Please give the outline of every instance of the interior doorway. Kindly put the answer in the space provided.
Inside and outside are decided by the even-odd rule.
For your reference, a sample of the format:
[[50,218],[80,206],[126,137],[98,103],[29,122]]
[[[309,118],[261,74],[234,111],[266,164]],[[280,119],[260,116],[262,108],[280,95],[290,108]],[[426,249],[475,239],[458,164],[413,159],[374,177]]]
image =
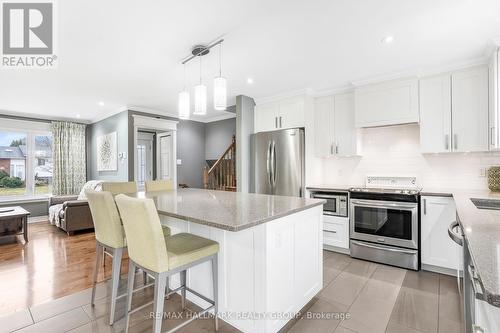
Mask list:
[[154,168],[156,157],[153,148],[154,144],[154,140],[156,133],[140,131],[139,130],[136,148],[137,150],[136,154],[137,160],[137,182],[139,189],[143,190],[146,182],[154,179]]
[[177,170],[176,166],[177,156],[176,145],[177,121],[149,117],[137,115],[133,115],[134,127],[133,171],[134,179],[137,183],[139,190],[145,190],[145,181],[152,180],[172,180],[175,189],[177,186]]

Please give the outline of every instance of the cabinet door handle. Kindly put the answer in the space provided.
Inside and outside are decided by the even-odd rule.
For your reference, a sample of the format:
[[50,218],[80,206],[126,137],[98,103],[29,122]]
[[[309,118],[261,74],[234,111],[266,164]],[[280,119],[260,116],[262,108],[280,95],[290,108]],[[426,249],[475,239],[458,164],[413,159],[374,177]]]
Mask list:
[[449,149],[449,136],[447,133],[445,136],[445,150],[448,151]]
[[275,117],[275,128],[278,128],[278,117]]
[[335,234],[337,233],[337,231],[325,230],[322,231]]
[[497,148],[497,146],[495,138],[495,127],[491,127],[490,130],[490,145],[494,147],[495,148]]
[[333,142],[330,147],[330,154],[333,155],[334,153],[334,147]]
[[458,148],[458,135],[456,134],[454,134],[453,139],[453,145],[455,150],[459,149]]
[[337,142],[335,145],[335,154],[338,154],[339,152],[339,146]]
[[423,212],[425,216],[427,213],[427,199],[423,199]]
[[282,118],[280,115],[279,120],[279,127],[282,128]]

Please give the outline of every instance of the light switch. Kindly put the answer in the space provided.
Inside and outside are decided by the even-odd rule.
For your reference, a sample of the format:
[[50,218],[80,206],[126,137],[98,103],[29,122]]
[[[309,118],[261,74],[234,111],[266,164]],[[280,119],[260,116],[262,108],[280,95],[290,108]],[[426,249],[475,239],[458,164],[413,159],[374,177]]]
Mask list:
[[177,159],[176,163],[177,161],[177,165],[182,165],[182,160],[181,159]]

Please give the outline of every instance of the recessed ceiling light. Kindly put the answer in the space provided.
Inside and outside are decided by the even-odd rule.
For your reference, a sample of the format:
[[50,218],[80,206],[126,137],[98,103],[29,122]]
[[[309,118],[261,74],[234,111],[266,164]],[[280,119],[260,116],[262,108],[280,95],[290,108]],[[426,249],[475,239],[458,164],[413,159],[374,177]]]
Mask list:
[[76,118],[80,118],[81,117],[80,114],[76,114]]
[[98,104],[98,105],[102,107],[103,105],[104,107],[104,102],[103,101],[99,101]]
[[394,40],[394,36],[387,36],[382,39],[382,43],[387,44],[389,44],[393,42]]
[[253,84],[253,82],[254,82],[252,78],[247,78],[247,83],[249,84]]

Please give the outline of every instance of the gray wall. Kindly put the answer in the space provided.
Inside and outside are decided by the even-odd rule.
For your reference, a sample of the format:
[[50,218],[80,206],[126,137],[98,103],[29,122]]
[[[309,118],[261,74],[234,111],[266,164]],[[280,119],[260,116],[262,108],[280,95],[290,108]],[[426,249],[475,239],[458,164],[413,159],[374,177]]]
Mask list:
[[251,146],[251,136],[254,132],[254,111],[255,103],[253,99],[246,96],[240,95],[236,97],[236,112],[237,116],[236,125],[236,156],[237,178],[237,190],[240,192],[247,192],[252,191],[252,187],[250,183],[252,169]]
[[97,137],[116,131],[117,133],[117,141],[118,153],[123,152],[128,152],[129,146],[128,110],[120,113],[90,125],[87,128],[87,180],[94,180],[128,181],[129,175],[128,159],[133,158],[127,153],[127,160],[121,161],[118,159],[118,171],[97,171],[97,150],[96,143]]
[[200,122],[181,120],[178,125],[177,138],[177,159],[181,159],[182,164],[178,166],[177,172],[178,184],[186,184],[190,187],[203,188],[203,169],[206,164],[205,159],[205,124]]
[[217,121],[205,124],[205,160],[215,160],[219,158],[231,144],[233,135],[235,135],[236,131],[236,118],[233,118],[224,120]]

